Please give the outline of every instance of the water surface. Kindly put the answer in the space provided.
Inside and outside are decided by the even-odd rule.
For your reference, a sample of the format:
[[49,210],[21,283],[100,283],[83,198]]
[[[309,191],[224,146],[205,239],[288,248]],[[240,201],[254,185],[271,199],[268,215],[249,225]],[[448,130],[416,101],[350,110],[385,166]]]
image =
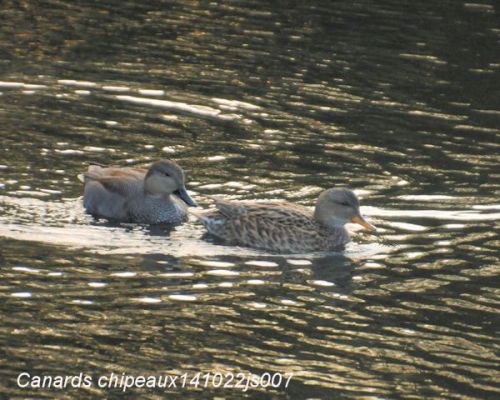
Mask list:
[[[498,11],[493,2],[314,1],[301,3],[250,1],[191,2],[71,1],[49,0],[35,3],[8,1],[1,6],[0,49],[0,318],[0,392],[4,398],[201,398],[492,399],[500,397],[498,347],[500,179],[498,85]],[[188,188],[202,207],[210,207],[212,194],[234,199],[280,199],[311,206],[323,188],[346,185],[358,192],[365,216],[380,229],[376,237],[358,232],[344,253],[281,255],[224,245],[205,236],[193,219],[178,227],[107,223],[84,214],[81,203],[82,186],[75,176],[91,164],[143,166],[159,158],[173,158],[187,170]],[[294,373],[288,388],[222,389],[135,389],[124,393],[94,387],[57,391],[17,388],[16,377],[23,371],[41,375],[111,374],[158,375],[205,372]]]

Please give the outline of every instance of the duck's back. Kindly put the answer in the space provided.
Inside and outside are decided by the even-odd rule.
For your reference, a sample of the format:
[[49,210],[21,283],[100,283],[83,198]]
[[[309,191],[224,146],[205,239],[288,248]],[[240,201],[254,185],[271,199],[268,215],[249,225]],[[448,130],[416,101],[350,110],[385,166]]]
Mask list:
[[[200,218],[208,231],[218,237],[235,244],[274,251],[293,253],[326,250],[336,247],[341,247],[346,243],[342,231],[334,232],[325,228],[314,219],[312,211],[304,207],[282,202],[237,202],[216,200],[217,210]],[[338,235],[338,240],[334,237]],[[335,247],[335,242],[339,243]]]
[[125,197],[135,196],[136,195],[144,190],[144,179],[147,171],[143,169],[129,168],[105,168],[94,165],[88,166],[88,171],[84,174],[85,180],[84,178],[85,187],[89,183],[97,181],[106,189],[117,193]]

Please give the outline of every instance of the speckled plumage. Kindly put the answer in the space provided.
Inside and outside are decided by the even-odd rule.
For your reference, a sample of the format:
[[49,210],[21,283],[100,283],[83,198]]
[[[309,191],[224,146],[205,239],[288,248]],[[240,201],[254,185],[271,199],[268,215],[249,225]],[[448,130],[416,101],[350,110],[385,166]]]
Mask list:
[[[89,167],[87,172],[79,177],[84,183],[84,191],[83,204],[85,209],[91,214],[96,216],[124,222],[130,222],[154,224],[161,223],[178,223],[187,219],[187,208],[183,201],[173,193],[174,189],[162,188],[157,192],[148,190],[147,180],[152,176],[156,169],[163,167],[171,168],[176,174],[175,179],[165,175],[173,181],[179,181],[179,187],[194,204],[185,191],[184,184],[184,176],[179,166],[171,161],[162,161],[152,165],[150,169],[132,168],[105,168],[93,165]],[[154,183],[161,186],[164,182]]]
[[[351,239],[343,224],[349,220],[331,218],[322,216],[317,210],[329,205],[330,197],[342,198],[338,201],[349,201],[349,205],[344,207],[352,207],[352,212],[348,211],[345,218],[358,217],[363,221],[365,227],[371,226],[361,216],[357,199],[353,193],[344,189],[332,189],[321,196],[314,212],[308,208],[286,202],[228,201],[215,199],[217,210],[202,214],[196,214],[206,228],[208,232],[232,244],[285,253],[300,253],[304,252],[342,250]],[[337,206],[333,206],[334,213]]]

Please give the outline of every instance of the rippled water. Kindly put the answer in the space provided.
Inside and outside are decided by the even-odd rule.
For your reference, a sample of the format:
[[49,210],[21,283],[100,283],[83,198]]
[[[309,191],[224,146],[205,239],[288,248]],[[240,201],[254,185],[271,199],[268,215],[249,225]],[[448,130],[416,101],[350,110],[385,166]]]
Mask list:
[[[159,375],[203,372],[294,373],[288,388],[220,389],[129,389],[125,398],[230,398],[471,399],[500,397],[499,312],[500,188],[498,82],[498,10],[493,1],[470,2],[326,1],[300,2],[229,1],[199,2],[67,1],[50,0],[37,2],[2,2],[0,34],[0,278],[0,393],[2,398],[123,398],[121,391],[92,388],[57,390],[19,388],[15,383],[20,372],[42,375],[110,374]],[[211,194],[236,199],[281,199],[312,206],[321,189],[348,185],[360,195],[365,216],[379,228],[377,236],[359,234],[344,253],[283,255],[226,246],[205,236],[195,221],[176,227],[106,223],[84,214],[81,204],[82,186],[75,176],[89,164],[142,165],[168,156],[188,170],[188,188],[203,208],[211,205]]]

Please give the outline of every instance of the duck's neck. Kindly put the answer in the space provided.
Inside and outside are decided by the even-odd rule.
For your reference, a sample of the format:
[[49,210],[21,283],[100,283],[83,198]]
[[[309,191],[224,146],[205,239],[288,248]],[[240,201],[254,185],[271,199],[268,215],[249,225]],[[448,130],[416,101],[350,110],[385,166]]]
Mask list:
[[335,218],[331,214],[323,212],[320,207],[316,207],[314,211],[314,219],[322,225],[330,230],[335,231],[342,230],[344,229],[345,221]]
[[165,193],[155,193],[148,190],[147,187],[144,187],[144,192],[143,190],[144,195],[151,199],[160,200],[171,203],[172,201],[173,203],[173,197],[171,194]]

